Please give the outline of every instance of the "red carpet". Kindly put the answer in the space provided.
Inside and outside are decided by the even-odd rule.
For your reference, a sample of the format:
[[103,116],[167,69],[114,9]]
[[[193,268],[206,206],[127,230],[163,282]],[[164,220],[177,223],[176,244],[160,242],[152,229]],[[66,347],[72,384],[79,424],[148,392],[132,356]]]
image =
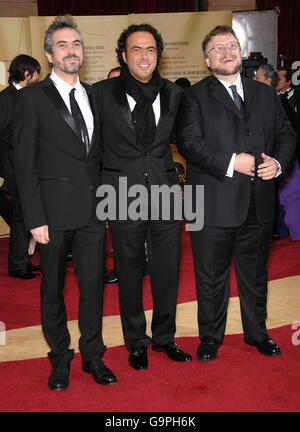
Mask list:
[[[105,353],[104,360],[117,376],[119,382],[113,386],[105,387],[95,384],[92,377],[82,372],[80,355],[76,354],[72,364],[70,379],[70,387],[64,392],[51,392],[46,388],[51,366],[47,358],[0,363],[0,378],[1,382],[0,405],[2,412],[101,412],[105,413],[148,412],[176,413],[181,412],[300,412],[300,345],[293,345],[292,336],[295,331],[289,326],[270,330],[270,334],[281,347],[283,354],[275,358],[263,357],[254,348],[244,344],[242,335],[227,335],[219,351],[217,360],[211,363],[199,362],[194,358],[199,339],[192,337],[181,338],[177,341],[182,348],[193,355],[193,361],[186,364],[172,362],[163,354],[149,351],[149,369],[145,371],[135,371],[128,366],[128,355],[124,346],[111,348]],[[0,284],[1,288],[0,311],[0,321],[4,321],[8,329],[40,324],[39,281],[20,282],[7,276],[7,253],[8,239],[0,239]],[[292,242],[288,239],[282,239],[272,244],[269,265],[269,280],[276,279],[299,274],[300,252],[300,242]],[[194,276],[189,234],[182,231],[182,259],[178,303],[195,300]],[[69,320],[77,318],[78,290],[73,271],[72,263],[68,263],[65,295]],[[106,285],[104,297],[104,315],[119,314],[117,298],[117,285]],[[149,279],[147,276],[144,285],[144,304],[146,309],[152,309]],[[107,271],[113,267],[110,242],[108,238],[108,248]],[[237,295],[234,273],[232,270],[231,296]],[[38,263],[37,254],[33,262]]]
[[[48,392],[47,382],[51,367],[46,359],[1,363],[1,382],[0,403],[1,411],[8,412],[50,411],[59,412],[205,412],[297,412],[300,408],[300,346],[294,346],[291,342],[292,331],[289,325],[278,329],[271,330],[270,334],[282,348],[283,354],[275,358],[263,357],[254,348],[244,344],[241,334],[226,336],[216,361],[209,363],[198,362],[194,357],[190,363],[182,364],[172,362],[163,354],[149,350],[149,369],[145,371],[135,371],[128,366],[128,356],[125,347],[110,348],[105,354],[104,361],[117,375],[118,383],[112,386],[104,387],[96,384],[91,376],[82,372],[80,358],[78,353],[71,364],[70,387],[64,392]],[[198,342],[197,338],[178,339],[181,346],[194,355]]]
[[[40,280],[20,281],[7,276],[7,258],[8,238],[0,239],[0,285],[1,289],[0,320],[6,323],[6,329],[11,329],[40,324],[40,296],[39,292]],[[293,242],[286,238],[273,243],[271,248],[269,264],[269,280],[277,279],[300,274],[300,242]],[[195,300],[195,284],[189,232],[182,230],[182,252],[180,280],[178,292],[178,304]],[[64,292],[67,308],[68,320],[77,320],[78,294],[77,282],[74,275],[72,263],[67,263],[67,271],[66,284]],[[111,284],[105,286],[104,299],[104,315],[119,315],[117,288],[117,284]],[[152,300],[150,286],[150,277],[145,277],[144,282],[144,305],[146,310],[152,309]],[[113,268],[113,261],[110,240],[108,235],[107,272]],[[232,268],[231,296],[237,296],[235,275]],[[38,261],[37,253],[33,260],[37,265]]]

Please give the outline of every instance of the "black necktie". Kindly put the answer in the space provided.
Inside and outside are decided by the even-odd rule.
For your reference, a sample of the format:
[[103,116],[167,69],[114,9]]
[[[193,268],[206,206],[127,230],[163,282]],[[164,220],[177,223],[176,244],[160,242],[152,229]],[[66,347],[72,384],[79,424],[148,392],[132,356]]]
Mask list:
[[236,85],[231,85],[229,88],[232,90],[233,96],[234,101],[236,105],[241,112],[243,112],[243,101],[241,97],[238,93],[236,87]]
[[88,132],[85,121],[74,95],[75,89],[74,87],[70,92],[69,94],[70,98],[70,101],[71,111],[75,121],[75,123],[82,140],[85,144],[87,152],[88,154],[90,147],[90,142]]

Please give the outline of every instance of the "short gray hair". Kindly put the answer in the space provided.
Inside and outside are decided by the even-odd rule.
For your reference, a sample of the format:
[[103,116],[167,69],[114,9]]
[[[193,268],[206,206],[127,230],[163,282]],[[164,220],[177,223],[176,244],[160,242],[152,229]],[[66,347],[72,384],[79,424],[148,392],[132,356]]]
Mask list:
[[69,28],[75,30],[77,33],[81,42],[83,48],[84,50],[84,45],[80,31],[79,31],[76,23],[71,15],[66,15],[62,16],[57,16],[55,19],[48,28],[45,33],[44,46],[44,50],[49,53],[52,53],[53,41],[53,33],[58,30],[65,28]]
[[279,78],[277,69],[271,64],[261,64],[259,68],[263,69],[265,74],[265,77],[266,79],[271,78],[271,84],[273,87],[277,87],[278,82]]

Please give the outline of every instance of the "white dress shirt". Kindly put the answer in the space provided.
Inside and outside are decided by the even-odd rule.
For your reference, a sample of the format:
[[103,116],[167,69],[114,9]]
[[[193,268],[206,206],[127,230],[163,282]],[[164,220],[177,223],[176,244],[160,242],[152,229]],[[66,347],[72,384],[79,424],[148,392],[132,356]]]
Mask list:
[[[240,74],[239,74],[237,78],[233,83],[229,83],[225,81],[218,78],[219,80],[223,85],[226,89],[233,100],[234,100],[232,89],[229,87],[235,84],[238,95],[239,94],[243,101],[244,101],[244,91],[242,82]],[[226,176],[231,177],[233,177],[234,169],[234,164],[236,156],[236,153],[233,153],[227,171]],[[273,158],[273,160],[277,163],[278,167],[278,170],[276,175],[275,178],[279,176],[281,173],[281,167],[278,161],[277,160]]]
[[[152,105],[155,117],[155,120],[157,126],[160,116],[160,93],[158,93],[158,94]],[[126,93],[127,98],[130,108],[131,112],[133,111],[136,104],[136,102],[134,98]]]
[[94,120],[92,112],[90,106],[88,96],[85,89],[80,82],[79,77],[74,87],[63,80],[52,70],[50,77],[57,89],[65,103],[71,115],[72,114],[70,104],[70,92],[73,88],[77,89],[74,94],[77,102],[79,106],[87,127],[88,132],[90,141],[91,143],[93,133],[94,125]]
[[17,90],[23,89],[22,88],[18,83],[14,82],[12,82],[12,83]]

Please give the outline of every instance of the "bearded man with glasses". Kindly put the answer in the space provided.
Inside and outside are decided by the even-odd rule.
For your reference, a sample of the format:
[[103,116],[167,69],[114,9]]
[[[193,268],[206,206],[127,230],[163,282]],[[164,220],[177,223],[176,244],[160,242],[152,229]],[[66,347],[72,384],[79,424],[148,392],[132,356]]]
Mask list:
[[236,272],[245,342],[256,347],[259,353],[269,356],[278,356],[281,352],[277,344],[270,339],[266,328],[267,266],[274,214],[275,180],[289,165],[292,160],[295,147],[295,135],[287,119],[274,89],[261,83],[241,76],[241,55],[239,42],[233,29],[228,26],[217,26],[204,38],[202,46],[206,64],[212,75],[191,87],[183,95],[178,116],[178,148],[187,161],[187,181],[193,185],[204,185],[204,226],[202,230],[191,232],[198,305],[198,320],[200,344],[197,351],[197,358],[202,361],[216,360],[218,349],[224,339],[229,292],[230,265],[233,258]]

